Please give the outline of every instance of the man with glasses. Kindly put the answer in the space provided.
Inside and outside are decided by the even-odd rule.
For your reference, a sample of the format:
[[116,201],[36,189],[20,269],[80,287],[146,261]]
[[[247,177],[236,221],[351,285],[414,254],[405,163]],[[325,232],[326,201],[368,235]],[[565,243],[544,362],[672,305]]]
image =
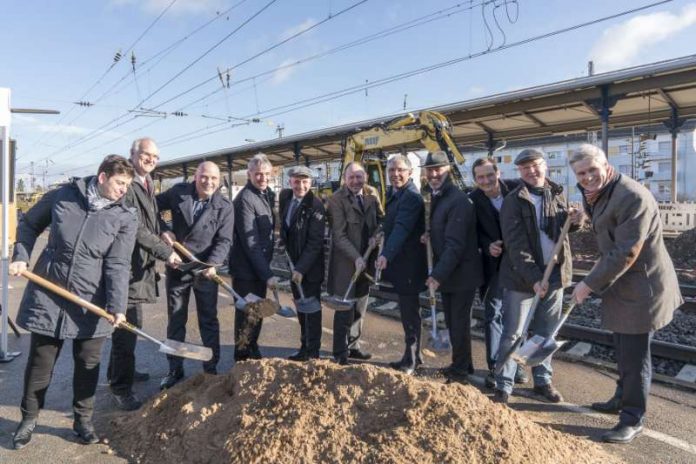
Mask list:
[[[529,330],[532,335],[550,336],[561,316],[563,289],[571,284],[572,274],[572,258],[568,236],[564,238],[562,248],[547,284],[541,282],[547,263],[554,259],[553,254],[555,243],[559,240],[562,227],[570,211],[561,186],[550,181],[546,176],[547,169],[543,151],[535,149],[525,149],[514,159],[523,182],[505,197],[500,214],[503,242],[507,250],[502,256],[499,279],[504,289],[503,300],[503,333],[500,345],[498,363],[503,362],[501,358],[509,352],[519,338]],[[551,360],[547,359],[541,364],[532,368],[535,392],[550,402],[557,403],[563,400],[561,394],[553,387]],[[506,403],[512,392],[517,365],[513,360],[507,360],[496,377],[495,401]],[[532,314],[531,306],[535,293],[541,299]],[[579,223],[582,218],[582,212],[573,212],[573,223]]]
[[[140,138],[133,142],[130,151],[130,160],[134,168],[135,176],[125,196],[124,203],[137,211],[139,222],[135,245],[131,259],[128,298],[128,306],[126,310],[126,320],[140,329],[142,325],[142,304],[154,304],[158,297],[156,259],[164,261],[174,269],[182,260],[160,236],[160,227],[158,217],[158,210],[155,198],[153,180],[150,175],[155,168],[159,158],[159,149],[151,138]],[[107,372],[111,392],[118,407],[123,410],[136,410],[143,404],[134,394],[132,389],[134,381],[144,381],[149,379],[149,374],[135,371],[135,351],[137,336],[130,331],[117,327],[112,334],[112,343],[109,366]]]

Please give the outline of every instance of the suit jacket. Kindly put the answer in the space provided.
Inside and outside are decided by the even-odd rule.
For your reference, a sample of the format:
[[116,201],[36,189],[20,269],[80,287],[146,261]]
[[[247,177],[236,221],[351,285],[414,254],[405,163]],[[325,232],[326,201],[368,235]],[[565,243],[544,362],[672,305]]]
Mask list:
[[439,290],[446,293],[450,293],[476,289],[483,283],[482,264],[476,237],[476,215],[474,207],[467,195],[463,192],[448,178],[438,194],[432,196],[431,211],[431,229],[430,234],[434,257],[434,266],[431,274],[440,284]]
[[[342,187],[329,198],[327,210],[332,237],[330,260],[327,289],[330,294],[343,296],[355,269],[355,260],[362,255],[368,246],[368,240],[363,237],[363,229],[365,225],[368,238],[374,235],[378,229],[381,216],[381,210],[377,189],[366,184],[363,190],[363,196],[364,210],[361,210],[357,200],[347,187]],[[369,282],[362,275],[356,283],[349,297],[355,297],[364,296],[369,291]],[[368,269],[370,269],[370,263],[373,259],[368,261]],[[372,257],[377,254],[373,252]]]
[[234,232],[235,240],[230,260],[230,273],[238,279],[266,282],[273,274],[270,266],[274,249],[274,238],[275,218],[273,212],[275,201],[275,195],[273,191],[267,188],[265,192],[260,192],[249,180],[244,188],[238,193],[234,200],[234,205],[236,220]]
[[326,227],[326,216],[323,204],[311,191],[307,193],[295,210],[288,226],[285,219],[287,216],[289,207],[293,199],[292,189],[285,189],[280,192],[279,199],[279,220],[281,221],[280,234],[281,239],[294,265],[295,270],[303,274],[303,282],[322,282],[324,278],[324,242]]
[[158,207],[160,211],[171,210],[172,220],[171,229],[177,240],[196,256],[199,260],[214,264],[223,264],[226,260],[233,240],[234,214],[232,203],[218,191],[213,194],[197,221],[193,222],[193,203],[197,196],[194,183],[179,183],[156,197]]
[[[526,185],[522,183],[505,197],[500,215],[503,239],[506,251],[502,256],[500,271],[500,283],[504,288],[515,291],[533,293],[533,285],[542,280],[545,268],[535,207]],[[572,282],[572,258],[569,238],[566,234],[557,265],[560,265],[560,283],[554,286],[552,281],[549,288],[567,288]],[[565,222],[568,212],[568,207],[566,199],[562,192],[562,187],[551,183],[554,194],[554,205],[558,219],[561,224]],[[570,231],[578,228],[574,225]]]
[[584,280],[589,287],[602,296],[602,323],[604,327],[615,332],[627,334],[640,334],[660,329],[672,320],[674,310],[683,303],[674,266],[664,245],[661,222],[657,204],[652,194],[636,181],[622,175],[616,184],[600,198],[591,210],[592,227],[596,236],[600,257]]
[[125,204],[135,209],[138,213],[139,221],[135,245],[131,259],[130,276],[128,297],[129,303],[154,303],[157,296],[156,267],[156,260],[166,260],[173,251],[160,237],[160,225],[157,204],[155,198],[146,188],[137,176],[125,195]]
[[[481,250],[483,265],[484,281],[484,285],[488,284],[498,272],[500,266],[501,256],[497,257],[491,256],[489,250],[490,244],[498,240],[502,240],[502,234],[500,222],[499,212],[493,205],[490,200],[481,189],[477,188],[468,195],[475,206],[477,223],[476,226],[479,246]],[[506,180],[500,179],[500,186],[501,194],[504,198],[515,188],[522,182],[518,179],[512,180]]]
[[414,182],[411,180],[401,189],[390,188],[387,196],[386,213],[384,221],[385,244],[382,254],[387,260],[387,267],[384,272],[384,277],[393,284],[396,292],[400,294],[417,294],[425,288],[425,281],[427,277],[427,263],[425,246],[420,242],[420,238],[424,232],[424,202]]

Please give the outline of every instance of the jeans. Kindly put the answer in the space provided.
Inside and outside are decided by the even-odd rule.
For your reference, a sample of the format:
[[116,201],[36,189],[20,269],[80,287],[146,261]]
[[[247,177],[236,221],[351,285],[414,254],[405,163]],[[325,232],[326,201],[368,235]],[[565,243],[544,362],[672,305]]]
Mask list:
[[[33,333],[31,335],[30,350],[25,371],[24,390],[21,405],[22,419],[36,419],[44,406],[45,396],[50,383],[54,367],[65,340]],[[89,339],[73,339],[73,351],[74,368],[73,381],[73,408],[75,421],[90,421],[93,413],[94,401],[99,375],[101,350],[105,337],[100,337]]]
[[628,334],[614,333],[615,353],[619,375],[615,396],[621,400],[620,424],[632,426],[641,425],[644,421],[652,376],[652,369],[650,345],[653,332],[641,334]]
[[[534,312],[531,307],[534,297],[533,293],[520,292],[505,289],[503,299],[503,333],[499,352],[503,354],[508,353],[517,340],[529,331],[531,336],[536,335],[547,337],[551,335],[561,317],[562,307],[563,289],[549,290],[545,297],[540,300]],[[509,359],[496,376],[496,389],[511,394],[514,383],[514,378],[517,367],[514,360]],[[532,367],[534,386],[543,386],[551,383],[552,373],[551,359],[549,358],[539,365]]]

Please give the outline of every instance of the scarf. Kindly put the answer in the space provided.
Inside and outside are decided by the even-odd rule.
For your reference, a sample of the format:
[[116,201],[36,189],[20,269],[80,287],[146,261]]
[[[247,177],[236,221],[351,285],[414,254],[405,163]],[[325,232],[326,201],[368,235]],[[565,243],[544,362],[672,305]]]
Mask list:
[[100,193],[98,187],[97,181],[97,177],[95,175],[90,181],[87,187],[86,194],[90,211],[98,211],[114,203],[116,201],[103,197]]
[[559,216],[554,200],[554,196],[562,192],[562,186],[551,185],[547,179],[543,187],[534,187],[524,183],[528,191],[532,194],[542,198],[541,209],[541,219],[539,227],[552,241],[557,242],[559,238],[564,218]]
[[617,182],[621,174],[616,171],[612,165],[608,165],[607,174],[605,179],[603,183],[600,188],[593,192],[586,192],[578,183],[578,187],[583,194],[584,201],[591,209],[596,203],[604,194],[607,191]]

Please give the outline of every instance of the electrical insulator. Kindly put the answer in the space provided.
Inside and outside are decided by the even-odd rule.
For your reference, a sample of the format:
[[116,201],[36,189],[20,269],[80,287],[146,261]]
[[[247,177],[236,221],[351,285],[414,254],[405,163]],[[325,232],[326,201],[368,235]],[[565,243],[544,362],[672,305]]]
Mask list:
[[115,63],[121,60],[122,56],[122,54],[120,50],[115,54],[114,59],[114,63]]
[[172,113],[173,116],[184,117],[189,115],[185,113],[180,111],[176,111]]

